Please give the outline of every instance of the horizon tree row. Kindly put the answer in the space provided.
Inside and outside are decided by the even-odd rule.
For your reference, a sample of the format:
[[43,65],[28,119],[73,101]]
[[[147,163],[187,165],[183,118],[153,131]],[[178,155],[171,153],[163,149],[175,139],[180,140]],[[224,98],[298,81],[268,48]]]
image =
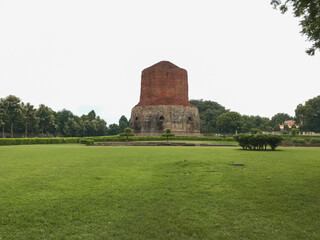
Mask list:
[[[296,123],[300,125],[299,129],[302,131],[307,131],[320,132],[320,96],[316,97],[308,100],[305,105],[301,104],[298,105],[295,111],[295,116],[291,116],[286,113],[276,113],[271,119],[266,117],[242,115],[238,113],[225,108],[225,107],[216,102],[201,99],[199,100],[189,100],[193,105],[198,108],[200,116],[200,133],[229,133],[233,134],[237,132],[240,133],[247,133],[251,132],[251,129],[258,129],[261,131],[280,131],[280,124],[287,120],[295,120]],[[285,125],[285,131],[290,131],[289,127]]]
[[[54,135],[62,135],[66,137],[75,137],[94,136],[117,135],[125,131],[123,130],[130,126],[128,119],[123,115],[119,120],[118,124],[111,124],[107,127],[106,121],[102,119],[92,110],[88,114],[84,114],[80,117],[65,109],[55,112],[49,107],[41,103],[37,109],[29,103],[21,102],[20,98],[10,95],[5,98],[0,98],[0,126],[2,134],[0,136],[4,137],[6,133],[10,133],[11,138],[15,135],[23,136]],[[294,119],[300,126],[300,131],[307,131],[320,132],[320,96],[310,99],[304,104],[299,104],[295,111],[295,118],[285,113],[277,113],[270,119],[266,117],[242,115],[236,112],[230,111],[218,103],[213,101],[201,100],[189,100],[193,105],[198,108],[200,116],[200,132],[206,134],[221,133],[225,134],[244,133],[248,133],[254,129],[257,131],[280,131],[280,124],[289,119]],[[285,130],[289,131],[288,126],[285,126]]]
[[80,117],[65,109],[55,112],[49,107],[41,103],[37,109],[29,103],[21,102],[20,98],[13,95],[10,95],[5,98],[0,98],[0,117],[1,137],[5,137],[5,133],[10,133],[11,138],[15,134],[23,137],[53,134],[54,135],[62,135],[66,137],[102,136],[107,135],[116,135],[124,131],[125,128],[129,126],[129,122],[125,116],[120,116],[119,125],[115,124],[111,124],[108,129],[106,121],[101,118],[92,110],[88,114],[84,114]]

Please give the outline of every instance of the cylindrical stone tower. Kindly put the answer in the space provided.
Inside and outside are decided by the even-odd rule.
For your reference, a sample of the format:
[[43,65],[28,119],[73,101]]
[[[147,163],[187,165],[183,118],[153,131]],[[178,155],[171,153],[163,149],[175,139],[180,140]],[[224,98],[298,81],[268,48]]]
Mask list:
[[200,121],[198,109],[191,104],[188,100],[188,84],[187,71],[167,61],[162,61],[142,71],[140,102],[132,109],[130,123],[135,135],[140,136],[154,136],[161,135],[166,129],[170,129],[176,135],[200,135]]

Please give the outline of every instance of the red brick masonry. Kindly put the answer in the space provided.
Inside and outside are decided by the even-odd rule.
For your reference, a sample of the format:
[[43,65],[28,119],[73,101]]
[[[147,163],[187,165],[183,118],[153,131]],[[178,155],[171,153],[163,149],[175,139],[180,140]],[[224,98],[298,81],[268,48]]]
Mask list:
[[150,67],[143,70],[141,80],[141,87],[140,102],[136,106],[163,105],[170,105],[193,106],[188,100],[188,82],[187,71],[167,61],[162,61]]

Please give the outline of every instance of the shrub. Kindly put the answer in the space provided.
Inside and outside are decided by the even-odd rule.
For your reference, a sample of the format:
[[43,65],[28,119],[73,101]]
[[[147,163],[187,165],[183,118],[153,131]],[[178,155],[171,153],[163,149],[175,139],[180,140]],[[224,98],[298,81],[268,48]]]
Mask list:
[[274,150],[275,150],[276,147],[279,146],[283,139],[282,138],[280,135],[266,135],[268,136],[267,139],[268,145],[270,145],[271,149]]
[[320,143],[320,138],[312,138],[311,140],[310,138],[310,143]]
[[86,141],[86,145],[90,145],[88,146],[94,145],[94,140],[89,139],[87,140]]
[[250,133],[252,134],[256,134],[261,133],[260,129],[256,128],[252,128],[251,130],[250,128]]
[[235,136],[234,137],[234,138],[244,150],[248,149],[253,150],[266,150],[268,145],[270,146],[273,151],[278,146],[279,146],[282,141],[282,137],[279,135],[275,135],[255,134],[240,134]]
[[77,143],[79,142],[79,138],[0,138],[0,145],[19,145],[38,144],[54,144],[73,143]]
[[306,140],[302,138],[293,138],[292,137],[291,142],[295,143],[299,143],[304,144],[306,143]]

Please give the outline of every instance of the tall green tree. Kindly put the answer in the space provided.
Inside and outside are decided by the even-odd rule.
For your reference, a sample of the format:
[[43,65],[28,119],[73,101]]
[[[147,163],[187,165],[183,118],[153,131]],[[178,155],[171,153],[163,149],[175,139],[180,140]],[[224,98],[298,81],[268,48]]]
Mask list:
[[308,41],[311,42],[311,47],[306,50],[307,54],[314,55],[316,51],[320,49],[320,4],[319,0],[286,0],[282,5],[280,0],[273,0],[270,2],[276,6],[281,5],[280,10],[284,13],[291,9],[293,10],[293,16],[300,19],[301,33],[306,36]]
[[91,110],[88,114],[87,116],[89,120],[90,121],[94,120],[96,118],[96,114],[94,110]]
[[65,136],[68,137],[81,137],[85,135],[85,127],[84,122],[81,118],[77,116],[75,116],[68,118],[68,120],[64,123],[64,127],[63,131]]
[[2,101],[3,106],[4,118],[4,122],[7,122],[10,127],[11,138],[13,138],[14,129],[14,125],[18,123],[22,115],[21,109],[20,98],[17,97],[13,95],[9,95]]
[[24,127],[25,138],[26,137],[28,137],[28,130],[32,130],[35,129],[39,121],[39,119],[36,115],[36,110],[33,105],[29,104],[31,103],[25,103],[27,104],[22,103],[21,105],[22,115],[22,124]]
[[96,136],[103,136],[107,134],[107,125],[106,121],[102,119],[98,116],[96,119],[97,123],[97,127]]
[[2,138],[6,137],[4,135],[5,119],[5,111],[3,101],[3,99],[0,99],[0,126],[2,130]]
[[223,106],[218,103],[213,101],[200,99],[201,100],[190,100],[191,104],[198,108],[199,113],[200,117],[200,129],[201,133],[213,133],[218,132],[218,129],[216,123],[217,123],[217,119],[220,115],[229,111],[230,110],[226,110]]
[[274,115],[271,119],[270,123],[271,125],[274,129],[276,132],[279,128],[279,125],[283,123],[284,121],[293,119],[293,117],[286,113],[278,113]]
[[316,97],[308,100],[303,106],[303,104],[299,104],[296,109],[295,111],[296,115],[296,120],[301,124],[302,124],[301,130],[305,130],[309,131],[320,132],[320,95]]
[[57,112],[56,115],[56,122],[55,122],[58,126],[58,133],[65,135],[64,128],[66,123],[69,119],[74,117],[74,114],[70,111],[66,109],[62,109],[62,110]]
[[239,113],[235,112],[228,112],[220,115],[217,119],[217,126],[220,132],[223,133],[232,133],[241,132],[242,126],[242,117]]
[[44,133],[48,133],[47,130],[54,125],[54,111],[50,108],[49,107],[44,105],[45,104],[40,104],[39,107],[36,112],[36,115],[39,119],[39,125],[41,129],[41,133],[44,134]]
[[119,135],[117,134],[121,133],[120,128],[117,124],[110,124],[107,131],[107,135]]
[[130,126],[130,124],[127,118],[123,115],[122,115],[119,120],[119,127],[121,132],[123,132],[125,128],[131,127]]

